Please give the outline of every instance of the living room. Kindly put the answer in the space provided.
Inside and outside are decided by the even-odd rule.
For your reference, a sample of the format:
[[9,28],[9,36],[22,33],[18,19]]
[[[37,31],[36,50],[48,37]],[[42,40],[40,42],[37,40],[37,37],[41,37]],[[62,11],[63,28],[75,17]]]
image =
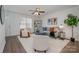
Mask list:
[[[45,53],[60,53],[60,52],[65,52],[68,53],[68,52],[79,52],[78,49],[79,47],[75,45],[79,43],[78,41],[79,41],[79,32],[78,32],[78,29],[79,29],[79,24],[76,27],[74,26],[74,28],[73,28],[73,33],[72,33],[72,29],[71,26],[68,26],[67,24],[65,24],[64,20],[67,19],[67,17],[68,15],[73,15],[79,17],[79,13],[78,13],[79,12],[79,6],[78,5],[2,5],[3,9],[2,11],[3,11],[3,14],[2,14],[2,22],[1,22],[1,28],[2,28],[1,32],[3,32],[1,33],[2,36],[1,37],[4,37],[2,38],[4,40],[4,43],[2,44],[3,46],[0,46],[0,47],[4,47],[0,51],[5,53],[11,53],[14,52],[14,53],[20,53],[20,52],[23,53],[24,51],[21,52],[21,51],[18,51],[20,48],[17,47],[16,43],[17,44],[17,42],[16,41],[18,40],[20,42],[19,45],[21,44],[22,45],[22,50],[25,50],[27,53],[40,53],[41,51],[42,53],[45,52]],[[10,45],[13,42],[12,46],[10,47],[10,49],[8,49],[9,47],[7,45]],[[73,40],[72,39],[70,39],[73,36],[74,39]],[[12,51],[11,48],[13,46],[14,47]],[[17,51],[15,51],[16,49],[17,48],[18,50]],[[2,35],[2,33],[4,33],[4,34]],[[13,40],[15,40],[15,41],[13,42]],[[14,45],[14,42],[16,42]],[[74,46],[73,43],[75,43]],[[67,46],[68,48],[65,47]],[[15,40],[16,38],[17,40]],[[69,44],[71,44],[71,46]],[[67,51],[65,49],[67,49]],[[6,36],[6,39],[5,39]],[[14,39],[12,40],[12,39]],[[71,42],[71,41],[73,41]],[[7,42],[9,42],[7,43]],[[60,32],[61,31],[61,32]],[[5,32],[5,33],[4,32]],[[73,35],[72,35],[73,34]],[[10,41],[10,42],[9,41]],[[76,41],[77,41],[77,42]],[[75,42],[76,42],[76,43]],[[69,46],[68,45],[69,45]],[[6,46],[6,47],[5,46]],[[15,47],[16,46],[16,47]],[[10,50],[10,51],[9,51]]]

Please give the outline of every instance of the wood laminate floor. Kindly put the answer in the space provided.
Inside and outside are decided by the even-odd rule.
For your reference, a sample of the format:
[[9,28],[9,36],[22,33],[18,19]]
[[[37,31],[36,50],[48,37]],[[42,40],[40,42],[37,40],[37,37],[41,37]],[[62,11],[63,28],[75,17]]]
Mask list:
[[6,37],[6,44],[4,48],[3,53],[26,53],[25,49],[23,47],[17,37],[18,36],[12,36],[10,37]]
[[79,53],[79,41],[71,42],[71,41],[62,49],[61,53]]

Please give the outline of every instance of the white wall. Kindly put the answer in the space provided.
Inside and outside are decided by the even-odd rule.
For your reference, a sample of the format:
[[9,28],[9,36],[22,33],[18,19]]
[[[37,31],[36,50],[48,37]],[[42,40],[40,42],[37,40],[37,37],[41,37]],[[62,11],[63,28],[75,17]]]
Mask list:
[[4,47],[6,42],[5,41],[5,25],[1,25],[0,23],[0,52],[3,52]]
[[[5,10],[5,34],[6,36],[13,36],[13,35],[18,35],[20,31],[20,26],[22,21],[25,19],[27,20],[28,17],[30,19],[30,17],[27,16],[27,14],[26,15],[25,14],[21,14],[21,13],[13,12],[13,11],[7,11],[7,10]],[[30,27],[32,27],[32,24],[30,24],[30,25],[29,24],[26,24],[26,25],[29,25]],[[32,32],[33,30],[31,30]],[[27,22],[26,22],[27,23]],[[31,25],[31,26],[30,25]]]
[[[58,25],[63,24],[65,27],[66,37],[69,38],[71,37],[71,28],[65,24],[64,25],[64,20],[68,14],[72,14],[78,16],[79,18],[79,7],[73,7],[75,8],[71,8],[69,9],[56,12],[52,13],[51,11],[51,14],[46,15],[43,19],[42,17],[43,22],[43,26],[49,26],[47,24],[47,20],[52,17],[57,17],[57,25],[60,26]],[[74,29],[74,36],[78,41],[79,39],[79,34],[78,30],[79,28],[79,24],[77,28],[76,26]]]
[[[5,24],[2,25],[1,22],[1,18],[0,20],[0,53],[3,52],[6,41],[5,43]],[[2,7],[2,14],[1,12],[2,16],[2,20],[4,20],[4,9]]]
[[8,36],[17,35],[19,33],[20,23],[20,22],[24,16],[24,15],[13,12],[9,11],[5,11],[5,35]]

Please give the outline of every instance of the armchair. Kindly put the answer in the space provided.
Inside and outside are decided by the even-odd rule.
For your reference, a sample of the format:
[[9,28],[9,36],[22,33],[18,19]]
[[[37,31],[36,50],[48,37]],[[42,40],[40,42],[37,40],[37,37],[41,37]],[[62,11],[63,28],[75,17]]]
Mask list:
[[20,29],[20,37],[25,38],[30,37],[30,34],[26,29],[25,27],[24,29]]

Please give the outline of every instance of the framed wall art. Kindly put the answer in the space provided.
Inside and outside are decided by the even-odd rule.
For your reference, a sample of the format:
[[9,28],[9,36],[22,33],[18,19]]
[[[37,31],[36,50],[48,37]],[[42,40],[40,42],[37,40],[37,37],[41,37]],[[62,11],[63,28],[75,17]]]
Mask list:
[[49,18],[48,21],[48,25],[57,25],[57,18]]
[[4,12],[4,8],[3,5],[0,5],[0,20],[1,24],[4,24],[5,16]]

